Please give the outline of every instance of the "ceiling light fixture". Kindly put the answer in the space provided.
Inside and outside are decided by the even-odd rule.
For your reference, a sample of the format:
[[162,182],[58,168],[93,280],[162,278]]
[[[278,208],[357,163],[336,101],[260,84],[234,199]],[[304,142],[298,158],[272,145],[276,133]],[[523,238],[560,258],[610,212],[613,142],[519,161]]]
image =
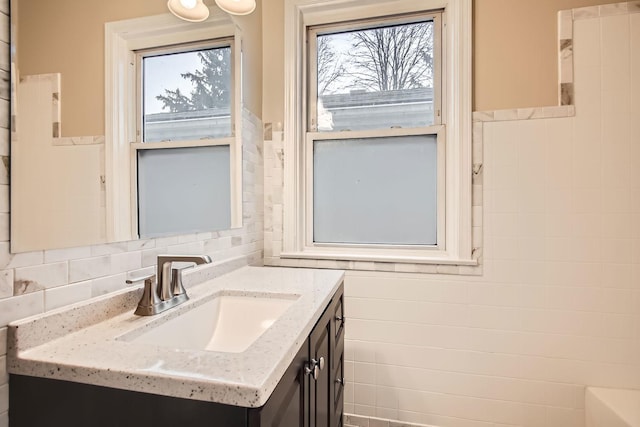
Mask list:
[[170,12],[180,19],[191,22],[201,22],[205,20],[209,17],[209,10],[202,0],[168,0],[167,6]]
[[256,8],[256,4],[255,0],[215,0],[215,1],[219,8],[226,12],[230,14],[237,15],[247,15],[253,12]]

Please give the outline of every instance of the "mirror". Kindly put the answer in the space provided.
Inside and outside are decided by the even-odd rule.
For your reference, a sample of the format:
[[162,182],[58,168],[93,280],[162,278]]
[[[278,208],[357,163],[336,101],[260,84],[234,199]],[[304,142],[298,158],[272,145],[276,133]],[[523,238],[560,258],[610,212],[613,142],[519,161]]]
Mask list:
[[[85,0],[11,0],[12,40],[11,243],[12,252],[65,248],[161,236],[242,227],[242,162],[239,125],[240,101],[238,80],[240,55],[226,52],[233,49],[236,28],[230,18],[209,4],[212,14],[203,24],[181,22],[167,11],[165,0]],[[189,58],[164,68],[173,74],[166,83],[158,82],[158,73],[144,74],[143,65],[147,58],[167,58],[186,53]],[[212,77],[206,66],[216,69],[230,67],[229,76]],[[201,101],[203,91],[213,93],[214,102]],[[213,47],[191,44],[215,38]],[[146,129],[154,130],[153,138],[144,141]],[[211,129],[231,129],[222,136]],[[191,212],[199,214],[193,221],[186,220]],[[146,112],[142,99],[151,100]],[[191,123],[198,123],[198,132],[190,128]],[[223,97],[226,104],[215,103]]]

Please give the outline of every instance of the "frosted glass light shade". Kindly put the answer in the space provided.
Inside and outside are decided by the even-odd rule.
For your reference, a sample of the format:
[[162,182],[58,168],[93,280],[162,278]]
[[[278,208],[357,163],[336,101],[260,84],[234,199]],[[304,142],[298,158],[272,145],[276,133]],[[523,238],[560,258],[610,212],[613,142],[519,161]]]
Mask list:
[[169,0],[167,4],[169,11],[177,17],[186,21],[193,22],[201,22],[207,19],[209,15],[209,10],[205,4],[204,6],[203,0]]
[[215,0],[215,1],[219,8],[226,12],[230,14],[237,15],[246,15],[251,13],[255,10],[256,6],[255,0]]

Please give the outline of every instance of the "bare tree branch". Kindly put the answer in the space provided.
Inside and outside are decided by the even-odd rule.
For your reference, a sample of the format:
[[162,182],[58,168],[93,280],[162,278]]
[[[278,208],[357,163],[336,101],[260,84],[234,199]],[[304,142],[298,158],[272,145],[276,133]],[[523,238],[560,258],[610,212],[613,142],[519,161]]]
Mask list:
[[373,91],[397,90],[433,86],[433,22],[423,22],[423,23],[407,24],[361,31],[352,33],[353,40],[351,54],[346,67],[355,87],[359,87]]
[[319,36],[317,39],[317,56],[318,96],[321,96],[327,92],[337,90],[336,84],[341,77],[346,73],[342,58],[336,54],[328,36]]

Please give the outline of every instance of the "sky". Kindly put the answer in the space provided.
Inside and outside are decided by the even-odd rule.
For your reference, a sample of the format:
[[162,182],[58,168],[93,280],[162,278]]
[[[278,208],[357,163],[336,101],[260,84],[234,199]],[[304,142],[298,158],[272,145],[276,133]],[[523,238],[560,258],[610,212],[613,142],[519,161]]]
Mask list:
[[189,95],[192,89],[191,82],[181,77],[180,73],[192,72],[201,67],[201,63],[196,52],[181,53],[144,58],[144,84],[145,90],[144,94],[145,110],[145,114],[150,114],[162,112],[163,105],[161,101],[156,100],[155,96],[164,94],[166,89],[174,90],[178,87],[183,94]]

